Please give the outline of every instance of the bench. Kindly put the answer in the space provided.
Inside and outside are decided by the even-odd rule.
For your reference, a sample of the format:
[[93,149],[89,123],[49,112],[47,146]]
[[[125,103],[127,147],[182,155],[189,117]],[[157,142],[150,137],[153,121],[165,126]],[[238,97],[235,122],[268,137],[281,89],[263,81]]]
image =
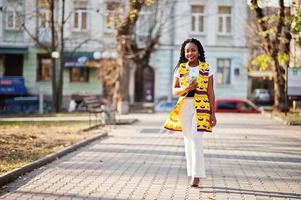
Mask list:
[[88,96],[83,99],[87,109],[87,111],[89,114],[89,124],[91,128],[91,126],[92,118],[93,114],[96,120],[96,124],[99,121],[101,125],[114,124],[115,124],[115,109],[110,109],[104,104],[95,96]]
[[4,100],[5,105],[4,106],[4,110],[8,113],[34,113],[38,112],[39,108],[39,102],[38,97],[34,96],[26,96],[24,97],[15,97],[12,99],[8,99]]

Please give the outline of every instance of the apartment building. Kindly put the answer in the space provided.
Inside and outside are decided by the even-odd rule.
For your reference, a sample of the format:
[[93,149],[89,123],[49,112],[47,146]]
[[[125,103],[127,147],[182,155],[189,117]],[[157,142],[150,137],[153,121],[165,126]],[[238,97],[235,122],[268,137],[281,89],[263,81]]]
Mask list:
[[[51,44],[50,12],[49,5],[46,0],[0,0],[0,76],[4,77],[11,76],[23,77],[25,82],[26,93],[30,95],[36,95],[42,92],[46,98],[51,99],[52,92],[51,87],[51,53],[45,50],[44,46],[49,48]],[[110,10],[111,3],[106,1],[98,0],[66,0],[65,11],[64,38],[65,42],[64,79],[64,86],[63,90],[64,100],[64,107],[67,107],[71,96],[86,94],[102,95],[102,86],[101,81],[98,77],[96,68],[90,67],[85,64],[85,60],[93,60],[95,52],[100,52],[104,57],[108,58],[116,56],[115,49],[115,41],[110,17],[112,17]],[[55,1],[61,3],[55,6],[55,22],[58,23],[62,13],[62,8],[61,1]],[[56,24],[56,41],[60,40],[59,30],[60,26]]]
[[156,96],[159,97],[171,93],[172,72],[178,61],[180,53],[180,47],[182,42],[188,38],[197,38],[202,42],[205,51],[206,59],[214,73],[215,87],[217,98],[231,97],[236,98],[246,98],[247,92],[247,75],[246,64],[248,60],[248,50],[246,46],[247,12],[248,5],[245,1],[223,0],[191,0],[187,1],[179,1],[176,5],[173,17],[171,20],[172,28],[167,28],[162,37],[160,49],[155,53],[156,67]]
[[[188,38],[198,38],[204,46],[207,61],[210,65],[214,75],[217,97],[232,97],[245,98],[247,94],[247,79],[246,64],[248,60],[248,51],[246,47],[247,5],[245,1],[225,0],[188,0],[186,1],[176,1],[171,14],[164,25],[159,44],[152,55],[149,68],[143,73],[137,73],[137,69],[133,66],[130,73],[130,103],[132,104],[137,101],[156,101],[161,98],[172,97],[171,88],[174,68],[178,61],[182,42]],[[51,55],[36,42],[49,46],[51,35],[49,20],[50,16],[49,7],[45,0],[0,0],[0,76],[20,76],[24,77],[27,92],[32,95],[36,95],[41,92],[47,96],[51,97]],[[120,2],[115,0],[66,0],[65,12],[66,20],[64,27],[65,50],[64,73],[64,107],[67,107],[72,96],[88,93],[96,95],[102,95],[102,84],[97,75],[97,69],[84,64],[87,59],[93,60],[99,53],[103,59],[116,58],[114,30],[113,10],[114,4]],[[143,9],[137,24],[137,40],[143,45],[143,39],[147,33],[148,16],[152,15],[151,10]],[[142,81],[143,91],[135,89],[137,80]],[[55,15],[58,19],[61,14],[61,5],[57,5]],[[144,78],[137,78],[143,74]]]

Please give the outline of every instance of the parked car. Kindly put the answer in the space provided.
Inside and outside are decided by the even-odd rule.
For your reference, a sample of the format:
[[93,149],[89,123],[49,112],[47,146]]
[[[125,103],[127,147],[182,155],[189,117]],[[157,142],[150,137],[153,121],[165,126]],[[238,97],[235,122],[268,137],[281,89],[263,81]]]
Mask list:
[[217,99],[215,103],[215,110],[216,112],[231,113],[261,113],[261,112],[257,106],[250,101],[249,100],[241,99]]
[[261,88],[259,89],[255,89],[252,94],[252,97],[251,98],[253,102],[257,104],[257,103],[260,104],[271,103],[272,99],[270,94],[268,90],[267,89],[263,89]]

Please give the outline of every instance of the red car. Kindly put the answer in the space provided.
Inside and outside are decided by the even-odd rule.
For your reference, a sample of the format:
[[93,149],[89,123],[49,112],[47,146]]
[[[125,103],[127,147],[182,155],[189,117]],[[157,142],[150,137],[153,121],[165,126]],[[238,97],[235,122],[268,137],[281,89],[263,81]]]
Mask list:
[[231,113],[261,113],[261,112],[256,105],[251,102],[252,101],[241,99],[217,99],[215,103],[215,110],[216,112]]

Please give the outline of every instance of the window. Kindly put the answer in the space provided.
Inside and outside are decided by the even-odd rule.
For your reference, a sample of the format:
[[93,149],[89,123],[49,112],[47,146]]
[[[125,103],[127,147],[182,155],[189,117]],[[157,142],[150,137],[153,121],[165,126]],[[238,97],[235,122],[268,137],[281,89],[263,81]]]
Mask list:
[[191,19],[191,32],[196,34],[203,33],[204,31],[204,16],[205,18],[204,11],[204,6],[198,5],[192,5],[191,8],[191,14],[192,12]]
[[108,32],[112,32],[114,29],[115,24],[114,23],[115,12],[116,8],[120,6],[120,3],[116,2],[107,2],[107,14],[105,18],[105,31]]
[[41,9],[39,12],[39,25],[38,30],[39,28],[38,36],[39,42],[43,43],[47,43],[50,44],[51,40],[50,20],[50,11],[46,9]]
[[254,110],[252,106],[245,102],[244,102],[239,105],[239,109],[243,111],[250,111]]
[[45,9],[41,9],[39,13],[39,28],[47,28],[49,27],[50,15],[50,11]]
[[6,29],[9,30],[21,30],[22,24],[22,14],[21,10],[16,9],[8,8],[6,12]]
[[87,10],[88,6],[88,2],[86,1],[75,1],[74,4],[74,8],[75,10],[73,18],[73,31],[80,32],[87,31],[88,27],[88,14]]
[[45,55],[38,55],[38,69],[37,80],[40,81],[49,81],[51,80],[51,76],[52,72],[51,71],[52,65],[52,61],[50,57],[51,56]]
[[151,9],[147,8],[149,9],[144,8],[139,14],[139,17],[136,28],[137,36],[138,43],[141,42],[143,43],[147,41],[146,40],[149,34],[150,28],[150,21],[152,18],[152,13]]
[[88,82],[89,80],[89,70],[88,68],[72,67],[70,70],[70,81],[73,82]]
[[229,6],[219,6],[218,9],[218,33],[221,34],[228,35],[226,34],[231,34],[231,25],[232,27],[231,18],[231,7]]
[[50,6],[48,2],[46,1],[48,0],[41,0],[43,1],[39,1],[39,28],[47,28],[51,26],[49,26],[50,18]]
[[218,109],[223,110],[236,110],[237,108],[237,103],[235,102],[220,102],[218,105]]
[[39,11],[38,14],[38,25],[39,23],[38,30],[38,36],[39,42],[43,43],[47,43],[50,44],[51,40],[50,20],[51,16],[49,0],[40,0],[38,6]]
[[218,59],[217,62],[217,84],[221,84],[222,85],[226,84],[230,84],[230,80],[231,64],[231,60],[229,59]]
[[240,69],[239,68],[235,68],[234,71],[234,75],[236,76],[240,76]]

